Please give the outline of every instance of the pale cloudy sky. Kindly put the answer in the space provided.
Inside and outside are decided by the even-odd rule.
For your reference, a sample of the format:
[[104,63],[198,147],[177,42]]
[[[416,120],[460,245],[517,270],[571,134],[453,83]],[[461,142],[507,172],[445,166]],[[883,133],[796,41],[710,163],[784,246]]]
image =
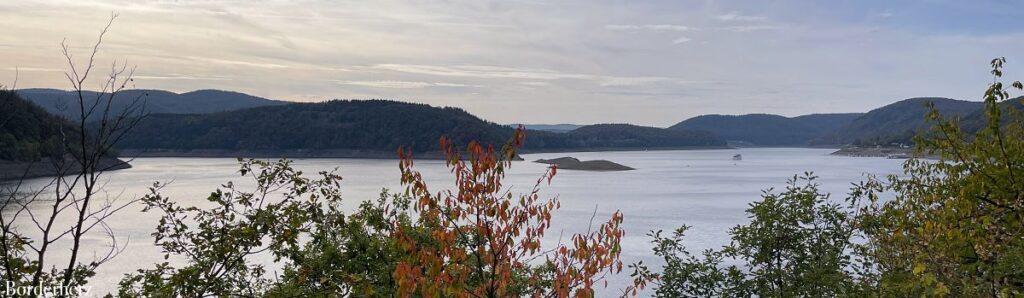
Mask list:
[[486,119],[502,123],[597,123],[620,122],[666,126],[692,116],[711,113],[734,114],[761,112],[792,116],[806,113],[863,111],[912,96],[940,96],[976,100],[989,80],[986,64],[991,57],[1007,56],[1010,76],[1024,71],[1024,36],[1021,1],[599,1],[458,1],[238,1],[0,0],[0,81],[9,85],[19,68],[19,87],[65,88],[59,44],[64,38],[84,52],[113,10],[120,14],[105,42],[100,60],[123,59],[138,67],[136,87],[168,90],[225,89],[281,100],[314,101],[337,98],[384,98],[460,107]]

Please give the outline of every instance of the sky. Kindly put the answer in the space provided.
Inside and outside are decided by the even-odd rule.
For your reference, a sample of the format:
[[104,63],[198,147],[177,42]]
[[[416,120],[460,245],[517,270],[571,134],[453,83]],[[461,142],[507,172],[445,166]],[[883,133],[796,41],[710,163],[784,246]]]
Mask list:
[[113,12],[119,14],[102,45],[97,63],[106,68],[116,61],[137,67],[134,88],[185,92],[200,89],[231,90],[274,99],[296,101],[379,98],[460,107],[484,119],[500,123],[628,123],[663,127],[702,114],[770,113],[791,116],[813,113],[862,112],[909,97],[936,96],[977,101],[990,81],[988,60],[1005,55],[1010,79],[1022,79],[1024,66],[1024,18],[1020,18],[1022,1],[699,1],[507,0],[389,1],[227,1],[18,0],[0,2],[0,83],[10,86],[17,78],[17,88],[68,88],[59,44],[65,40],[81,59]]

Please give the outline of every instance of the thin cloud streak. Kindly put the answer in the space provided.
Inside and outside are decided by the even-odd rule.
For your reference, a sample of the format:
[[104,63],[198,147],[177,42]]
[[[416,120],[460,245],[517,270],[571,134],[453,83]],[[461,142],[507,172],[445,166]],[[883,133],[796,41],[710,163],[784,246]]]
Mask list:
[[477,88],[483,86],[475,85],[471,85],[455,83],[431,82],[405,81],[338,81],[339,84],[365,87],[397,89],[411,89],[433,87],[450,87],[461,88],[472,87]]
[[535,80],[587,80],[596,82],[601,86],[634,86],[652,82],[667,81],[671,79],[662,77],[622,77],[572,73],[566,73],[545,69],[516,68],[508,67],[475,65],[449,66],[427,65],[381,64],[372,66],[375,69],[439,76],[462,77],[467,77],[481,79],[512,79]]
[[674,44],[681,44],[686,43],[691,41],[692,39],[685,37],[678,37],[671,42]]
[[641,30],[664,31],[674,31],[679,32],[697,30],[697,29],[691,27],[679,25],[665,24],[649,24],[645,25],[605,25],[605,29],[616,31],[633,30]]
[[716,19],[724,21],[763,21],[767,19],[767,18],[760,16],[754,16],[742,15],[734,11],[729,13],[721,15],[716,16]]
[[133,78],[137,80],[187,80],[210,81],[229,81],[234,79],[226,77],[208,76],[196,76],[173,74],[167,75],[134,75]]

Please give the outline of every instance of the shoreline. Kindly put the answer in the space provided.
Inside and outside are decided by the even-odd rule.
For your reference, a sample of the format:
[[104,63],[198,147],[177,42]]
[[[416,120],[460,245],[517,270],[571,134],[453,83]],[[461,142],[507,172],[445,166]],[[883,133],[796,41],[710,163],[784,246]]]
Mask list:
[[[49,158],[35,162],[26,162],[0,161],[0,181],[16,181],[22,179],[28,179],[46,177],[52,177],[57,174],[57,170]],[[132,166],[127,162],[118,158],[103,158],[100,163],[100,167],[105,171],[112,171],[131,168]],[[74,175],[82,172],[76,166],[68,171],[67,175]]]
[[[398,159],[397,151],[341,150],[190,150],[186,151],[176,150],[120,150],[120,158],[124,159],[141,158],[240,158],[267,159],[285,158],[294,159],[359,159],[392,160]],[[671,147],[649,147],[645,148],[631,147],[601,147],[579,148],[566,148],[558,150],[519,150],[520,155],[567,153],[663,151],[725,150],[731,150],[736,147],[724,146],[675,146]],[[435,151],[412,154],[414,158],[428,160],[444,160],[443,153]]]
[[[323,158],[393,159],[397,159],[397,151],[346,149],[333,149],[315,150],[301,149],[279,150],[237,150],[215,149],[174,150],[162,149],[120,149],[120,158],[129,159],[139,157],[152,157],[156,158],[164,157],[225,158]],[[665,147],[643,148],[621,147],[581,148],[570,148],[549,150],[545,149],[519,149],[520,154],[562,153],[569,152],[609,152],[642,151],[700,150],[724,150],[737,148],[725,146],[688,146],[686,147]],[[415,152],[414,157],[419,159],[438,160],[444,159],[443,152],[439,151]]]
[[666,151],[701,150],[722,150],[737,149],[736,147],[726,146],[671,146],[667,147],[649,147],[645,148],[629,147],[605,147],[583,148],[569,148],[547,149],[520,149],[518,153],[525,154],[559,153],[576,152],[619,152],[642,151]]
[[[131,168],[130,161],[135,158],[212,158],[303,159],[369,159],[392,160],[398,159],[396,151],[344,149],[311,150],[305,149],[281,150],[236,150],[214,149],[180,150],[152,149],[121,149],[118,158],[105,160],[107,171]],[[521,149],[519,155],[534,154],[588,152],[621,152],[654,151],[723,150],[750,148],[794,148],[827,149],[827,147],[809,146],[784,146],[780,147],[766,146],[743,147],[721,146],[684,146],[680,147],[652,147],[646,148],[622,147],[574,148],[544,149]],[[36,178],[52,176],[56,173],[49,162],[22,162],[0,161],[0,181],[10,181],[24,178]],[[861,157],[885,157],[889,154],[909,153],[913,149],[887,148],[855,148],[849,147],[839,149],[829,155]],[[443,152],[439,151],[415,152],[413,158],[424,160],[445,160]],[[26,174],[27,166],[33,166]],[[523,160],[521,156],[517,156],[516,160]]]
[[[179,157],[198,158],[280,158],[299,159],[322,158],[348,158],[371,159],[397,159],[397,151],[335,149],[329,150],[307,150],[303,149],[287,150],[233,150],[215,149],[181,150],[148,149],[144,150],[130,149],[122,149],[120,157],[129,159],[138,157],[169,158]],[[443,159],[443,153],[438,151],[412,153],[414,158],[425,159]]]
[[884,147],[848,147],[844,148],[841,148],[829,155],[855,157],[888,157],[894,155],[912,155],[914,149],[908,148]]
[[916,158],[933,159],[938,159],[938,156],[934,155],[924,154],[919,153],[913,148],[881,147],[845,147],[829,154],[836,156],[859,157],[873,157],[899,159]]

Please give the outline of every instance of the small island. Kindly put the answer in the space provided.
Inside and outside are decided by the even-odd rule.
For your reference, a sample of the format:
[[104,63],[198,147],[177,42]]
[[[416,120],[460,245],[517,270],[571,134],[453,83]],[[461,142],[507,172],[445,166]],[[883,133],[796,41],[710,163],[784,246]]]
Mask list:
[[635,170],[634,168],[605,160],[592,160],[582,161],[573,157],[560,157],[562,158],[548,159],[539,159],[534,162],[555,165],[560,169],[571,170],[596,171],[622,171]]

